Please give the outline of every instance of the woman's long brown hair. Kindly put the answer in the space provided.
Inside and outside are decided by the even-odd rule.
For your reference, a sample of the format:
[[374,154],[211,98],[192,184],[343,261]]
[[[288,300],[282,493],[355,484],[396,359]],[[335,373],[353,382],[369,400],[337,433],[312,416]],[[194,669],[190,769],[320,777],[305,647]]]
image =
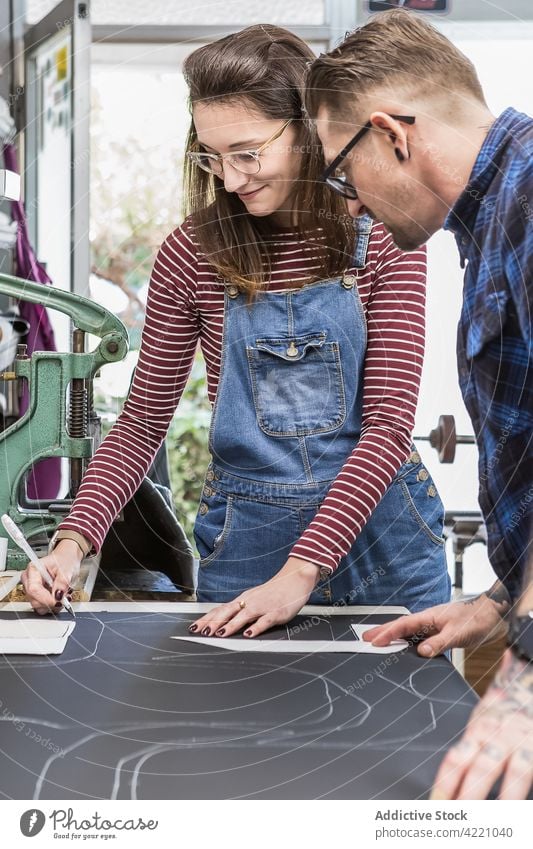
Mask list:
[[[254,25],[196,50],[184,62],[184,76],[189,87],[191,114],[194,104],[243,102],[271,119],[293,119],[289,126],[297,129],[296,145],[303,153],[301,167],[297,183],[294,207],[296,215],[295,232],[299,233],[307,251],[314,252],[320,268],[313,280],[337,276],[349,266],[354,244],[354,229],[343,199],[332,192],[320,179],[324,166],[321,145],[314,129],[305,118],[303,110],[303,81],[308,65],[315,57],[308,45],[289,31],[272,25]],[[248,213],[245,206],[235,193],[226,192],[221,179],[200,169],[185,157],[185,215],[191,215],[200,247],[221,277],[234,284],[251,299],[270,276],[269,243],[275,239],[275,230],[269,217],[254,217]],[[195,126],[192,120],[186,149],[199,150]],[[322,227],[324,240],[313,239],[313,232]],[[295,286],[312,281],[308,279],[295,281]]]

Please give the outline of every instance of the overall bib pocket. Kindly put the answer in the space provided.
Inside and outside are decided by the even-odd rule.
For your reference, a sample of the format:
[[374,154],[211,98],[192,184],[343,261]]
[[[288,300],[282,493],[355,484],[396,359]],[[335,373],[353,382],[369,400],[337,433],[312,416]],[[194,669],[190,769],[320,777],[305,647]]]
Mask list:
[[255,410],[258,424],[266,435],[278,437],[297,437],[327,432],[339,428],[346,420],[346,401],[338,341],[326,342],[325,331],[299,336],[256,339],[254,347],[246,347]]

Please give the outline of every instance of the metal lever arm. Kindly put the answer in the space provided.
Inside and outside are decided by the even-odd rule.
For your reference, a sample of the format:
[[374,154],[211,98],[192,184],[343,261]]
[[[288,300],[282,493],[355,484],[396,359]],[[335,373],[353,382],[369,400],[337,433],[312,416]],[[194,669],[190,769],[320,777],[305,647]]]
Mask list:
[[5,294],[15,299],[40,304],[49,309],[55,309],[71,317],[75,327],[99,337],[115,332],[127,340],[127,332],[122,322],[115,316],[103,307],[79,295],[49,286],[4,274],[0,274],[0,292]]

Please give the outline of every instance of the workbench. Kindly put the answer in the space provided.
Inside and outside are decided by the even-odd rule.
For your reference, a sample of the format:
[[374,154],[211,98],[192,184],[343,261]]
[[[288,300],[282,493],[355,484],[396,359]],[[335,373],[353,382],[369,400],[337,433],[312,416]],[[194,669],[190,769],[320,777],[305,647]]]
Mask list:
[[[392,655],[317,653],[310,654],[248,653],[225,651],[213,640],[209,646],[170,639],[173,634],[187,634],[187,625],[212,606],[193,603],[85,603],[76,604],[76,627],[62,656],[0,656],[0,745],[3,767],[0,771],[0,792],[3,798],[24,799],[426,799],[444,751],[460,737],[477,697],[446,658],[422,659],[413,647]],[[332,618],[348,630],[350,622],[385,622],[403,612],[403,608],[347,608],[311,607],[302,609],[298,622]],[[11,603],[1,608],[0,617],[33,616],[27,604]]]

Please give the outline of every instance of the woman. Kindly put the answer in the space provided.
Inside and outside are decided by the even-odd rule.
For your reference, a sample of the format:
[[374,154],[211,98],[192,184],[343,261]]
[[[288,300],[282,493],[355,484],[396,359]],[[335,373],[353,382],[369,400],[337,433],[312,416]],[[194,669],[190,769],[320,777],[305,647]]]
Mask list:
[[443,508],[434,486],[410,441],[423,356],[425,254],[401,254],[382,227],[363,219],[356,237],[342,200],[320,181],[324,161],[316,137],[302,115],[301,82],[313,52],[293,34],[273,26],[254,26],[195,51],[184,63],[193,114],[185,167],[189,216],[163,243],[153,269],[141,349],[132,389],[116,424],[95,455],[47,565],[56,578],[50,595],[31,566],[23,579],[34,608],[45,613],[71,585],[84,549],[99,549],[113,519],[137,489],[165,435],[189,374],[199,340],[206,360],[209,396],[214,405],[209,441],[211,457],[194,532],[200,560],[198,600],[225,603],[195,623],[190,630],[223,636],[247,625],[246,636],[254,636],[276,622],[287,621],[305,604],[404,604],[414,611],[450,598],[442,535]]

